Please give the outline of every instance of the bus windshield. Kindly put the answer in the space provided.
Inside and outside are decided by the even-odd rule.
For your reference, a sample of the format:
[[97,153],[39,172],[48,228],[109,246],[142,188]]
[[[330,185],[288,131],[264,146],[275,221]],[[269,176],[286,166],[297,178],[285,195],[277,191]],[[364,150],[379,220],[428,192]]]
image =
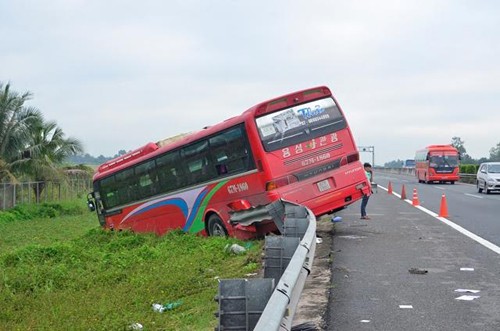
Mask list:
[[457,167],[458,165],[458,156],[456,155],[451,156],[449,155],[431,155],[430,158],[430,166],[433,167]]
[[299,143],[346,128],[347,124],[345,119],[332,98],[330,97],[303,104],[298,106],[288,108],[257,118],[256,121],[260,137],[267,152],[274,151],[284,147]]

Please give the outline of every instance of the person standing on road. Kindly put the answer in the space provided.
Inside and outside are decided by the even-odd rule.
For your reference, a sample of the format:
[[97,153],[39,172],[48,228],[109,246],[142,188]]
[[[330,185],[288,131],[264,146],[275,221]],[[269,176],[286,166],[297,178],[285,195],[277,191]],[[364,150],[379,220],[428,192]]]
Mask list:
[[[361,219],[369,220],[370,218],[367,216],[366,209],[371,192],[363,195],[361,205]],[[364,163],[364,167],[365,173],[370,183],[373,182],[373,174],[372,167],[370,163]]]

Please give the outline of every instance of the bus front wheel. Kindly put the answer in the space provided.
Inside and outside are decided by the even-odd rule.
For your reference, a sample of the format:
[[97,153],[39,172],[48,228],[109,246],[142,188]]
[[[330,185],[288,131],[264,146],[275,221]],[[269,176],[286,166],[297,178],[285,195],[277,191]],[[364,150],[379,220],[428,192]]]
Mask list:
[[208,226],[207,228],[209,236],[227,236],[227,231],[221,219],[217,214],[214,214],[209,217],[208,222]]

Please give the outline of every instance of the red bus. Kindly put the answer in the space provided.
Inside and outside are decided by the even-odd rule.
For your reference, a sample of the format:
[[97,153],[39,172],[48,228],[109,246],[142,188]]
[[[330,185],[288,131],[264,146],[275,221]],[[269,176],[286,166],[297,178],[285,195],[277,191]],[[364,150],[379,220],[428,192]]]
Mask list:
[[430,145],[423,149],[417,151],[415,158],[416,163],[415,172],[419,183],[423,182],[428,183],[437,181],[441,183],[448,182],[453,184],[460,179],[459,174],[459,167],[460,155],[457,149],[451,145]]
[[172,229],[181,229],[186,232],[208,235],[229,235],[244,239],[259,236],[277,230],[273,221],[242,225],[230,222],[231,212],[266,205],[279,198],[307,206],[318,216],[339,210],[359,199],[371,189],[360,161],[356,145],[344,114],[329,89],[323,86],[296,92],[258,104],[239,115],[199,131],[178,137],[163,145],[151,143],[101,165],[93,177],[93,191],[89,196],[89,207],[96,210],[101,226],[111,229],[130,229],[137,232],[154,232],[160,235]]

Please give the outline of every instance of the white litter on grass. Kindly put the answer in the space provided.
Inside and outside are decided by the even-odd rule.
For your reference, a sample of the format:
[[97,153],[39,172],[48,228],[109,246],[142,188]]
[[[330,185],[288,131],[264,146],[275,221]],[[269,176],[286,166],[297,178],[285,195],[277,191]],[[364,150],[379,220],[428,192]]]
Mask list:
[[317,244],[321,244],[323,242],[322,238],[316,237],[316,242]]
[[474,271],[474,268],[470,268],[464,267],[459,269],[462,271]]
[[464,293],[478,293],[481,291],[479,290],[463,289],[456,289],[455,292]]
[[471,301],[475,299],[480,298],[480,296],[465,295],[461,296],[454,299],[459,300]]
[[362,320],[359,322],[364,323],[370,323],[370,320]]
[[134,323],[129,326],[129,330],[143,330],[143,325],[139,323]]
[[411,305],[399,305],[399,308],[404,309],[413,309],[413,306]]
[[164,309],[163,305],[157,303],[153,303],[155,304],[152,304],[152,307],[153,311],[162,313],[166,309]]

